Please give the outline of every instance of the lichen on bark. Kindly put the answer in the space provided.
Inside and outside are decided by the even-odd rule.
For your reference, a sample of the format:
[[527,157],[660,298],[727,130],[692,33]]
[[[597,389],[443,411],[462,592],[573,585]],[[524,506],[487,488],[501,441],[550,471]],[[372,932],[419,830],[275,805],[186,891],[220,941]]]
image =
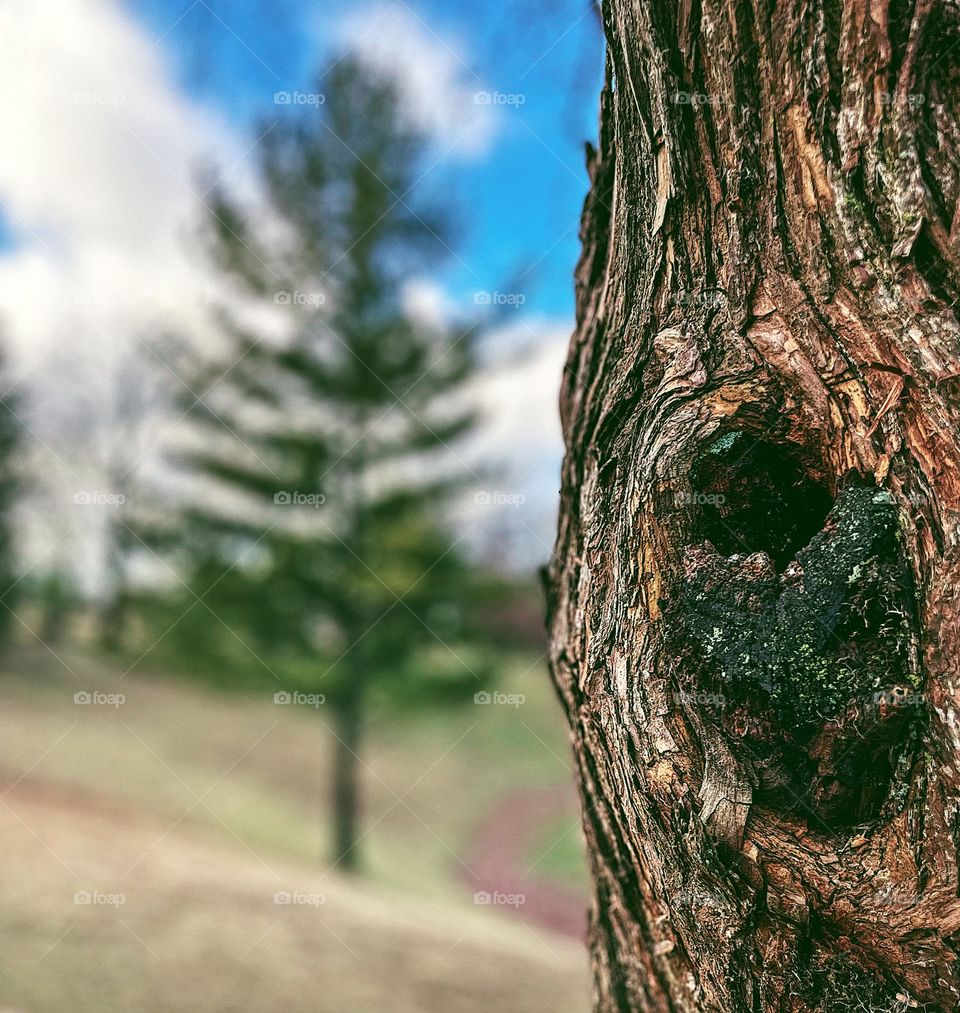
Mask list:
[[901,538],[896,504],[887,491],[853,483],[840,494],[823,527],[780,574],[766,552],[720,557],[709,542],[687,551],[680,607],[682,627],[720,681],[739,702],[758,692],[771,702],[781,722],[803,734],[841,713],[851,703],[906,684],[919,685],[913,654],[915,605]]
[[684,577],[667,621],[675,621],[686,677],[696,687],[686,699],[719,700],[713,719],[732,744],[735,760],[750,774],[751,801],[793,811],[800,796],[808,810],[830,825],[861,823],[878,816],[891,798],[904,756],[917,746],[915,731],[925,714],[916,655],[916,607],[896,505],[887,491],[853,480],[842,490],[819,531],[779,573],[766,552],[722,557],[709,542],[690,547],[684,554]]

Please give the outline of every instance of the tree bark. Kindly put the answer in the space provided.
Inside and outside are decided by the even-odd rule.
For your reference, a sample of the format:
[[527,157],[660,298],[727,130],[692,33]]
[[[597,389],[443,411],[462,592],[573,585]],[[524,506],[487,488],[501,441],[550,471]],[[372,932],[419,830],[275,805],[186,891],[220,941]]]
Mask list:
[[960,7],[930,0],[606,0],[603,13],[609,52],[598,149],[587,149],[591,189],[584,210],[577,281],[578,316],[560,399],[566,446],[558,539],[549,577],[552,673],[571,727],[595,890],[590,933],[597,1011],[958,1010],[960,699],[960,530],[960,326],[960,212],[958,208]]

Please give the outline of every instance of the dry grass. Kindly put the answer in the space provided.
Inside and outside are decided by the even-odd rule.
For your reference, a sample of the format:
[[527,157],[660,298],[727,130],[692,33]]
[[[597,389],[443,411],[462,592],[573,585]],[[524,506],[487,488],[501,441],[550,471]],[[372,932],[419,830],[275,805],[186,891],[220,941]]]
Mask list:
[[[475,724],[500,717],[472,714],[416,732],[419,754],[398,738],[373,751],[368,772],[371,874],[367,881],[345,881],[321,860],[326,838],[321,785],[327,755],[319,718],[264,701],[217,697],[186,685],[130,676],[119,682],[91,659],[65,658],[75,676],[26,653],[0,681],[0,911],[0,1006],[27,1011],[240,1011],[299,1010],[371,1013],[458,1013],[462,1011],[582,1011],[588,1008],[585,957],[581,947],[469,903],[455,886],[460,840],[481,802],[496,794],[503,771],[466,790],[491,731]],[[532,709],[524,716],[535,737],[546,739],[520,771],[533,784],[564,776],[551,719]],[[96,688],[128,697],[121,707],[74,705],[75,690]],[[277,904],[277,892],[297,894],[302,903]],[[76,903],[76,894],[93,895],[100,903]]]

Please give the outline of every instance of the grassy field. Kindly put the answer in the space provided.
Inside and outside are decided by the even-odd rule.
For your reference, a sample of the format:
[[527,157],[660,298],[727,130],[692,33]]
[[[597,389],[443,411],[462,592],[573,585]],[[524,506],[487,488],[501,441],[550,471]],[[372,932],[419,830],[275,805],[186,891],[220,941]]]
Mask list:
[[[557,788],[563,796],[555,814],[531,837],[522,875],[532,892],[540,880],[585,892],[576,813],[562,786],[568,782],[567,746],[540,661],[516,659],[498,688],[527,698],[521,706],[486,704],[404,721],[377,721],[364,764],[366,876],[348,881],[329,867],[326,801],[329,736],[324,709],[275,704],[271,695],[225,696],[139,668],[130,674],[83,653],[61,654],[59,660],[39,649],[10,654],[0,669],[0,857],[5,871],[0,888],[0,1007],[23,1010],[356,1010],[361,1011],[586,1010],[586,959],[577,941],[557,937],[511,911],[475,905],[468,886],[470,846],[486,816],[506,794]],[[75,703],[76,693],[91,693],[91,703]]]

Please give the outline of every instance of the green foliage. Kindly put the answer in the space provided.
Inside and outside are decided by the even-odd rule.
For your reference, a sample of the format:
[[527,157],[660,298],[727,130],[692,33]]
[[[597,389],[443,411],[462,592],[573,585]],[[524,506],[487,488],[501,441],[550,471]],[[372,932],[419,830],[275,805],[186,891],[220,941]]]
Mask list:
[[[446,249],[444,217],[417,199],[415,185],[422,171],[423,139],[405,122],[392,87],[345,58],[319,77],[325,103],[299,108],[263,136],[259,149],[267,210],[246,208],[220,185],[210,191],[209,249],[237,297],[219,313],[227,341],[221,355],[191,363],[194,393],[184,402],[195,438],[180,460],[196,479],[197,495],[168,518],[167,532],[143,532],[149,544],[167,550],[188,589],[153,605],[151,624],[196,674],[215,681],[314,690],[336,705],[347,687],[369,686],[374,698],[392,706],[465,697],[473,693],[487,662],[477,648],[470,603],[477,591],[475,574],[439,521],[437,508],[460,481],[449,465],[449,447],[473,422],[457,395],[472,368],[473,334],[452,335],[409,319],[401,300],[402,285],[434,264]],[[286,333],[283,340],[265,340],[245,323],[254,311],[274,315]]]
[[851,192],[846,192],[843,198],[843,204],[848,213],[853,217],[863,221],[866,217],[866,208],[861,199]]

